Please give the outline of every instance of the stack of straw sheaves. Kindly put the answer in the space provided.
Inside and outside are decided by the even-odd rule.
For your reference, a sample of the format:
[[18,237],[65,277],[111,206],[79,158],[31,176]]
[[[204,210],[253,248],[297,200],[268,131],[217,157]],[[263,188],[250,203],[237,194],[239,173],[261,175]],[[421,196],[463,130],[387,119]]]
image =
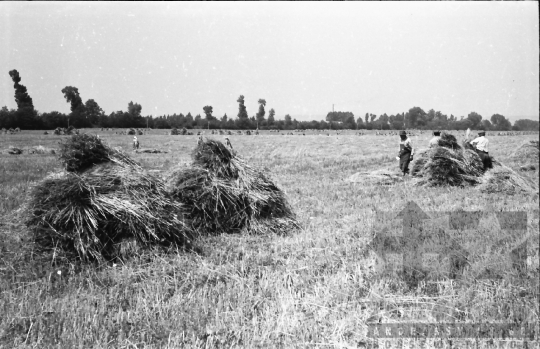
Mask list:
[[65,164],[65,170],[51,174],[33,187],[26,203],[26,222],[38,247],[44,250],[54,250],[55,255],[68,259],[96,260],[124,257],[125,246],[136,244],[141,248],[157,245],[188,245],[192,239],[201,234],[214,234],[244,231],[258,233],[267,231],[283,233],[298,226],[295,216],[282,191],[259,170],[251,167],[220,142],[212,140],[201,142],[193,152],[193,164],[191,168],[175,169],[168,173],[166,182],[146,171],[127,155],[106,145],[98,138],[91,135],[82,134],[73,136],[61,145],[59,158]]
[[196,230],[203,234],[213,234],[228,233],[244,231],[252,233],[261,233],[265,232],[284,233],[297,227],[297,222],[294,214],[283,193],[261,170],[251,167],[232,150],[220,142],[213,140],[207,140],[199,143],[197,147],[192,154],[193,164],[191,168],[177,168],[170,171],[166,178],[168,190],[176,200],[182,203],[188,212],[187,216]]
[[129,240],[135,241],[142,247],[158,244],[163,245],[188,243],[194,234],[184,218],[184,211],[182,205],[171,198],[161,179],[146,172],[128,156],[105,145],[95,136],[82,134],[71,136],[60,148],[60,157],[67,170],[51,174],[32,188],[26,209],[27,215],[26,222],[38,247],[45,250],[54,250],[56,255],[70,259],[77,257],[84,260],[94,259],[108,259],[120,256],[122,242]]
[[443,133],[437,147],[428,150],[418,154],[412,165],[411,175],[416,178],[414,184],[425,186],[476,186],[481,192],[514,194],[519,193],[533,193],[537,190],[535,185],[492,157],[493,168],[484,172],[482,161],[469,142],[465,141],[461,147],[454,136]]

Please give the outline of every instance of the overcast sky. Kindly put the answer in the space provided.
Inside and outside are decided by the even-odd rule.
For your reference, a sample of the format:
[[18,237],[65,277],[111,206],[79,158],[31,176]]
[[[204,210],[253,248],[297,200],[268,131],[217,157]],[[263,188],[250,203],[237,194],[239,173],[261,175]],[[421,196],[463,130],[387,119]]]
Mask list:
[[129,100],[141,104],[143,116],[179,113],[203,114],[204,105],[213,105],[215,116],[236,116],[238,111],[237,97],[244,94],[249,116],[256,114],[258,98],[265,98],[268,108],[275,108],[278,119],[288,114],[299,120],[323,119],[335,103],[336,111],[350,111],[359,117],[367,112],[379,115],[403,112],[414,106],[460,116],[475,110],[486,118],[497,112],[513,120],[524,117],[539,119],[539,66],[538,3],[534,1],[516,2],[207,2],[198,3],[0,2],[0,106],[15,107],[13,84],[7,72],[17,68],[37,110],[70,112],[60,90],[67,85],[77,87],[83,100],[94,99],[107,112],[126,110]]

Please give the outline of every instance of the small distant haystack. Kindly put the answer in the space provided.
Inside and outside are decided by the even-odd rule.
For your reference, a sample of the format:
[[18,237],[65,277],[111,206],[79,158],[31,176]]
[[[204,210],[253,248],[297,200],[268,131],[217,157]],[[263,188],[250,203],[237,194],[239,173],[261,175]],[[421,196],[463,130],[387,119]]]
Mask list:
[[21,131],[19,127],[18,127],[16,128],[15,128],[14,132],[18,133],[19,132]]
[[48,135],[49,133],[50,132],[46,131],[45,130],[44,135]]
[[65,134],[65,133],[64,129],[63,129],[59,127],[57,127],[54,131],[53,133],[56,135],[61,135]]
[[142,130],[138,129],[137,130],[137,135],[143,135],[144,134]]
[[170,132],[170,135],[179,135],[179,130],[176,128],[172,128]]
[[285,233],[298,227],[295,215],[287,201],[284,193],[261,171],[250,166],[233,151],[217,140],[207,140],[199,143],[192,153],[193,168],[179,168],[171,170],[166,178],[167,187],[172,196],[181,203],[189,211],[188,216],[195,229],[204,234],[216,234],[246,231],[253,233],[262,233],[267,231],[277,233]]
[[514,152],[511,157],[512,159],[517,161],[521,163],[538,163],[540,156],[540,152],[539,141],[527,141],[519,146]]
[[136,135],[136,130],[132,128],[131,127],[127,133],[129,135]]
[[28,150],[29,154],[56,154],[56,153],[55,149],[47,148],[40,145],[39,146],[35,146],[31,148]]
[[498,166],[486,172],[480,181],[480,185],[476,188],[480,191],[486,193],[504,193],[509,195],[518,194],[531,194],[539,191],[538,190],[537,185],[527,180],[508,167],[501,165],[503,166]]
[[125,241],[134,242],[142,248],[154,245],[179,245],[190,242],[194,234],[184,220],[184,209],[181,204],[173,200],[165,189],[163,181],[145,171],[126,155],[110,148],[94,136],[82,134],[73,136],[62,145],[60,158],[68,170],[52,174],[33,187],[26,205],[27,216],[26,223],[33,235],[34,241],[41,250],[54,251],[55,255],[71,260],[77,258],[83,260],[97,260],[123,257]]
[[65,133],[66,135],[70,135],[79,134],[79,130],[78,130],[72,126],[69,126],[66,130],[65,128]]
[[23,149],[17,147],[11,146],[10,146],[8,150],[8,154],[15,155],[19,155],[23,153]]
[[180,133],[182,135],[187,135],[188,133],[187,129],[184,127],[183,127]]

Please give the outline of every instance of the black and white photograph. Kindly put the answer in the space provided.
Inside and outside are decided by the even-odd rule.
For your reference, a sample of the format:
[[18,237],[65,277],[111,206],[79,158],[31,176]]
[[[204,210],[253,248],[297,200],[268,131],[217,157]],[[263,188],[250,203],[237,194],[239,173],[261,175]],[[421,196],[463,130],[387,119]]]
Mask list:
[[0,4],[0,348],[449,348],[540,348],[539,186],[540,76],[539,5],[537,1],[157,2],[6,1]]

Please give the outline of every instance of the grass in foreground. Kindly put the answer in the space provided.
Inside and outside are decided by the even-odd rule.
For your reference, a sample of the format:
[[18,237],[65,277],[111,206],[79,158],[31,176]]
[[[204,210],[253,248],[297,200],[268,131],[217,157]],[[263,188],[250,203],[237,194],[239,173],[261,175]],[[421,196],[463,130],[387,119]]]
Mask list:
[[[2,255],[0,265],[1,284],[11,286],[1,291],[0,347],[52,347],[54,342],[63,347],[148,347],[357,347],[368,342],[365,335],[367,325],[374,322],[425,321],[538,321],[538,248],[538,215],[529,220],[531,267],[524,276],[507,265],[495,264],[513,242],[508,239],[487,252],[474,230],[463,232],[471,235],[467,249],[472,249],[477,258],[460,279],[420,283],[412,289],[396,278],[378,276],[378,259],[368,247],[372,239],[371,230],[376,210],[399,212],[408,200],[413,200],[426,212],[452,211],[456,209],[506,211],[525,210],[531,213],[538,208],[538,197],[529,195],[495,196],[465,189],[417,188],[402,184],[394,186],[377,186],[347,183],[343,181],[355,172],[397,167],[394,157],[398,140],[388,137],[362,136],[318,137],[230,136],[233,145],[249,162],[269,169],[280,188],[284,189],[303,229],[292,236],[262,235],[232,235],[201,238],[194,252],[174,251],[168,254],[144,253],[124,264],[59,270],[44,261],[27,259],[24,228],[12,219],[30,182],[41,179],[58,165],[51,155],[2,156],[0,194],[11,199],[0,208],[3,219],[0,227]],[[135,154],[133,158],[150,170],[165,170],[179,163],[187,163],[197,136],[139,136],[143,145],[172,151],[167,154]],[[523,138],[492,137],[493,154],[509,167],[514,165],[506,160]],[[20,141],[55,148],[54,140],[20,134],[15,138],[0,138],[1,149]],[[100,134],[113,146],[129,147],[130,137]],[[494,271],[495,278],[476,281],[477,271],[487,268]],[[487,237],[500,231],[486,220],[480,233]],[[538,171],[526,175],[538,180]],[[428,135],[414,144],[427,143]]]

